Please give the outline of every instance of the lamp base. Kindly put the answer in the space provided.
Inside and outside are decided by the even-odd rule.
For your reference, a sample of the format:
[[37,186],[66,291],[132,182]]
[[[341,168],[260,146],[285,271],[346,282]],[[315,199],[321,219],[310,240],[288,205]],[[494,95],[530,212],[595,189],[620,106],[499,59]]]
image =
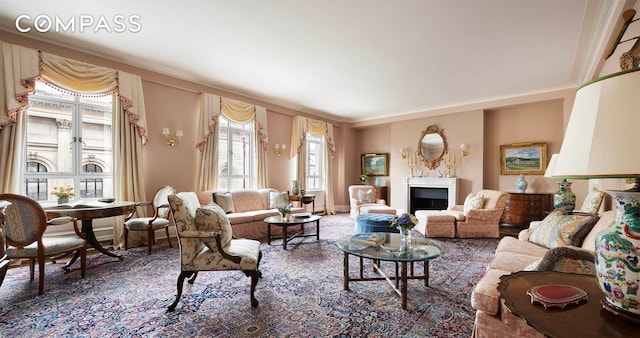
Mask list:
[[627,320],[640,324],[640,315],[624,310],[609,303],[606,298],[602,297],[600,301],[601,306],[606,310],[626,320]]
[[571,189],[571,182],[564,181],[558,183],[559,189],[560,190],[554,193],[554,206],[556,209],[561,208],[567,211],[573,211],[575,207],[576,202],[576,198],[574,194]]

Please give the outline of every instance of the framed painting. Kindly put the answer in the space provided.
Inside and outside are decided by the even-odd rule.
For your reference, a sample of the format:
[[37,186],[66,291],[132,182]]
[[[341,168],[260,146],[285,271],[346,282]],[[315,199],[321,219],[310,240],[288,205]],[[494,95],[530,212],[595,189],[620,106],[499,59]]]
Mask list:
[[388,152],[383,154],[361,154],[361,173],[370,176],[389,176],[389,156]]
[[517,144],[503,145],[500,146],[500,175],[542,175],[545,173],[547,165],[547,147],[546,143],[515,143]]

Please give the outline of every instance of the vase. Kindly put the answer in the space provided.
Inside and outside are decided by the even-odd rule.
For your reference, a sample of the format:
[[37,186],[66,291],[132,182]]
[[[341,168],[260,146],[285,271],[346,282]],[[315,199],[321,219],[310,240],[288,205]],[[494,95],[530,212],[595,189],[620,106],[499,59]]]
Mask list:
[[524,193],[528,185],[528,184],[525,178],[521,173],[516,181],[516,188],[519,193]]
[[554,195],[554,206],[556,209],[561,208],[567,211],[571,211],[575,208],[576,198],[574,193],[572,192],[570,187],[572,183],[564,181],[558,182],[559,190]]
[[376,177],[375,180],[375,185],[376,187],[380,187],[381,183],[381,181],[379,177]]
[[640,247],[640,192],[616,191],[608,191],[615,201],[616,209],[616,217],[613,225],[599,233],[596,238],[595,256],[596,274],[598,285],[604,294],[601,304],[604,308],[623,317],[640,322],[640,297],[638,293],[640,277],[640,256],[638,252]]
[[402,254],[407,254],[411,252],[411,234],[412,230],[408,228],[399,227],[400,232],[401,236],[401,241],[399,251]]
[[298,182],[297,180],[293,180],[292,183],[292,195],[298,195],[299,193],[299,189]]
[[282,222],[286,222],[288,218],[288,214],[286,214],[280,213],[281,220]]
[[58,197],[57,203],[60,204],[64,204],[69,202],[69,197]]

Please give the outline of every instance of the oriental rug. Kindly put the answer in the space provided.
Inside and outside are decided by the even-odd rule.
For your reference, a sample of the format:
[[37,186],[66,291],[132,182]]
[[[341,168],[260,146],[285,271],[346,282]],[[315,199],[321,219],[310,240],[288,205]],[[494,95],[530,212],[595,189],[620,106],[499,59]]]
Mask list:
[[290,242],[285,252],[280,245],[262,243],[263,255],[261,269],[263,276],[255,291],[260,305],[251,309],[249,297],[250,279],[241,272],[201,272],[193,285],[186,283],[181,301],[174,312],[166,312],[167,307],[175,298],[177,277],[179,273],[179,252],[174,238],[174,248],[169,248],[166,242],[154,246],[152,254],[148,255],[145,246],[118,252],[125,256],[122,261],[101,255],[91,255],[87,260],[88,267],[86,279],[80,279],[78,262],[69,274],[61,270],[62,263],[46,264],[45,294],[37,296],[37,281],[29,281],[29,267],[10,268],[0,290],[0,336],[9,337],[467,337],[471,335],[475,313],[470,304],[470,295],[473,287],[482,275],[496,248],[498,239],[433,239],[444,251],[443,256],[431,262],[429,288],[418,280],[409,281],[407,310],[402,310],[399,297],[385,281],[351,282],[349,291],[343,290],[343,254],[334,243],[335,239],[353,232],[354,222],[345,214],[322,217],[320,242],[313,237],[297,238]]

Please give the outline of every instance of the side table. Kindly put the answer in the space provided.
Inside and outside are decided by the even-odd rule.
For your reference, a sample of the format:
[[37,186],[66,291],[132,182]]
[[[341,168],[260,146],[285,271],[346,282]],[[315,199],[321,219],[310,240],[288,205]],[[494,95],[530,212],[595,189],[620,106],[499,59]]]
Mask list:
[[[601,307],[600,301],[604,296],[597,284],[595,276],[589,275],[555,272],[529,271],[522,271],[502,276],[497,289],[504,301],[504,305],[515,315],[525,320],[527,324],[549,337],[630,337],[638,335],[638,326],[632,322],[625,320],[606,310]],[[543,285],[570,285],[584,290],[588,296],[588,300],[577,305],[567,305],[564,309],[556,308],[549,308],[545,310],[543,306],[537,303],[532,304],[530,296],[525,293],[531,288]]]

